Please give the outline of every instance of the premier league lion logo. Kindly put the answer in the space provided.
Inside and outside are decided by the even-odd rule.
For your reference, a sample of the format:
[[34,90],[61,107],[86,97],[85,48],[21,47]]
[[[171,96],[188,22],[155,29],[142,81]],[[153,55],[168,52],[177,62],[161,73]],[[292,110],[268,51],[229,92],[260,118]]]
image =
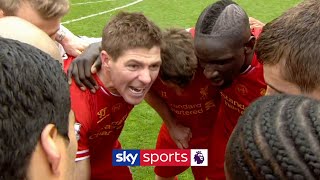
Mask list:
[[204,157],[201,151],[197,151],[195,155],[194,156],[194,161],[198,164],[202,164],[204,161]]

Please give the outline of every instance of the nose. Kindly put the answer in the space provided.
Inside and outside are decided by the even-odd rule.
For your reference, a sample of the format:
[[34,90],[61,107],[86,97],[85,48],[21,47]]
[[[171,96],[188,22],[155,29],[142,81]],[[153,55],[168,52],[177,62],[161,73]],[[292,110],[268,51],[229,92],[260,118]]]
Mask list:
[[139,80],[145,84],[149,84],[150,83],[152,79],[151,78],[150,70],[149,69],[145,69],[141,71],[139,75]]

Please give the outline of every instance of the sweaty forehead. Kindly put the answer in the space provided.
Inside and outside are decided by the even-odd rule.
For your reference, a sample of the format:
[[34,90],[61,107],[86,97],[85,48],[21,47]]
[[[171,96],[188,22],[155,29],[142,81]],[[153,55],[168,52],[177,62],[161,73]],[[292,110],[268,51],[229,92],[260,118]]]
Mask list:
[[203,35],[204,36],[199,36],[195,38],[195,49],[197,57],[201,59],[222,59],[229,58],[233,54],[236,49],[234,45],[234,43],[230,38],[216,37],[209,36]]

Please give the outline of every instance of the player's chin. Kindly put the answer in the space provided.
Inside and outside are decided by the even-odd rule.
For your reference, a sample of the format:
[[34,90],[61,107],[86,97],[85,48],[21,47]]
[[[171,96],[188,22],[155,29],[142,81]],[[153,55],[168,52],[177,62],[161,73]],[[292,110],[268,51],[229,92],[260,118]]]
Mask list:
[[224,89],[229,88],[232,84],[233,81],[231,80],[225,80],[223,84],[220,86],[219,85],[219,89]]
[[128,93],[130,94],[128,94],[124,96],[123,97],[127,103],[131,104],[132,105],[136,105],[141,103],[144,99],[146,93],[144,93],[140,95],[135,95]]

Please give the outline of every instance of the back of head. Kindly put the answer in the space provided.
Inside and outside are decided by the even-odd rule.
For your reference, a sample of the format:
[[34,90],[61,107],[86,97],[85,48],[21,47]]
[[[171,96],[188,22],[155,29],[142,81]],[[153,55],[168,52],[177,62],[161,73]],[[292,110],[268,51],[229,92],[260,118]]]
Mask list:
[[231,179],[318,179],[320,175],[320,102],[316,100],[301,96],[295,96],[281,95],[279,96],[266,96],[259,99],[249,106],[239,121],[228,143],[225,162],[226,174]]
[[65,15],[69,10],[69,0],[0,0],[0,10],[2,10],[5,16],[15,16],[17,11],[23,2],[24,3],[29,3],[32,8],[36,10],[42,18],[46,19],[59,18]]
[[183,87],[189,83],[192,79],[194,75],[197,68],[197,59],[195,55],[192,35],[184,29],[169,29],[163,32],[163,44],[161,48],[161,55],[162,63],[160,71],[160,78],[165,81],[168,81]]
[[317,0],[306,0],[287,11],[279,17],[266,25],[256,44],[256,52],[259,59],[263,64],[270,65],[281,65],[282,73],[285,80],[298,85],[302,92],[307,93],[311,92],[317,88],[319,88],[320,80],[320,50],[320,2]]
[[0,165],[1,179],[25,179],[30,159],[42,131],[46,125],[51,124],[55,125],[59,134],[68,140],[68,116],[70,109],[70,99],[68,83],[59,63],[55,61],[47,54],[27,44],[22,43],[15,40],[0,38],[0,118]]
[[244,45],[240,43],[243,42],[248,41],[243,39],[243,35],[250,33],[249,19],[245,11],[237,4],[231,0],[220,0],[209,6],[205,9],[203,11],[200,15],[197,21],[196,25],[196,29],[195,38],[201,37],[202,36],[216,38],[230,38],[239,44]]
[[140,48],[145,48],[150,49],[155,46],[161,47],[162,35],[159,27],[145,17],[142,13],[138,13],[120,12],[111,20],[109,22],[106,26],[103,31],[102,38],[102,49],[104,50],[115,60],[125,51],[129,49]]
[[17,17],[3,17],[5,18],[0,18],[0,36],[4,37],[5,38],[14,39],[31,45],[36,47],[52,56],[53,58],[57,60],[62,61],[58,48],[57,44],[44,32],[34,25],[27,21]]

